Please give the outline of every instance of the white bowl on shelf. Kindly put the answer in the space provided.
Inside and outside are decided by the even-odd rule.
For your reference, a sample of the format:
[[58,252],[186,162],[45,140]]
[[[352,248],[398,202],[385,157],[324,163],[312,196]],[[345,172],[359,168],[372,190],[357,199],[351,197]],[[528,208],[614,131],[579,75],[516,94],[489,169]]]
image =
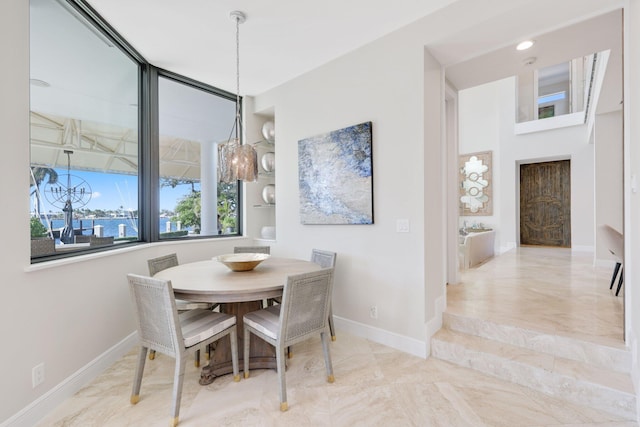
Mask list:
[[275,153],[273,152],[267,152],[262,155],[261,160],[261,165],[265,172],[274,172],[275,170]]
[[266,185],[265,185],[262,191],[262,198],[265,203],[270,204],[275,204],[275,185],[273,184],[268,184]]
[[261,236],[263,239],[270,240],[275,240],[276,233],[276,229],[275,226],[263,226],[261,229]]
[[275,142],[275,126],[273,121],[268,121],[263,124],[262,129],[262,134],[266,141],[272,144]]

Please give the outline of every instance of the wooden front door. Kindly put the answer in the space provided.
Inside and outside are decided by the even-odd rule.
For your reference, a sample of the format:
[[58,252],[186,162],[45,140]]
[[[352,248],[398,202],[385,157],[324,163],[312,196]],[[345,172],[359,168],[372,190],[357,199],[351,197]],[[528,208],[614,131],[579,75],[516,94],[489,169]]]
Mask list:
[[571,207],[570,160],[557,161],[520,165],[520,245],[535,245],[565,247],[571,247]]

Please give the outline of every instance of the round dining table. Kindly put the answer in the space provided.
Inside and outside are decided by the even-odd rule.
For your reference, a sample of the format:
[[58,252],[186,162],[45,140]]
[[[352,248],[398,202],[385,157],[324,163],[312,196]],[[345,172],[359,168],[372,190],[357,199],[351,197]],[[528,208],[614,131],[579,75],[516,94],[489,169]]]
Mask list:
[[[233,271],[216,259],[187,263],[165,269],[157,273],[152,277],[171,281],[176,299],[199,302],[219,303],[221,312],[235,315],[237,320],[238,348],[239,362],[241,367],[243,362],[243,317],[246,313],[261,309],[264,301],[281,296],[287,276],[319,270],[321,266],[310,261],[288,258],[270,257],[250,271]],[[218,376],[232,372],[231,351],[228,339],[218,341],[209,364],[203,367],[201,375],[200,384],[204,385],[209,384]],[[252,339],[250,349],[250,369],[268,369],[277,367],[274,348],[263,340]]]

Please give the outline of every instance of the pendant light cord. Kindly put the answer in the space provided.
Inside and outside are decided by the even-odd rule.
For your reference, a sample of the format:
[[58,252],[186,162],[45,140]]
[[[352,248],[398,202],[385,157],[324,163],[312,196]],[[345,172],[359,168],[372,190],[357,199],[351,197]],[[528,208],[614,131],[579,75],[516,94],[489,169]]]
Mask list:
[[239,29],[240,21],[240,17],[236,16],[236,90],[236,138],[238,138],[239,130],[241,121],[240,108],[240,45]]

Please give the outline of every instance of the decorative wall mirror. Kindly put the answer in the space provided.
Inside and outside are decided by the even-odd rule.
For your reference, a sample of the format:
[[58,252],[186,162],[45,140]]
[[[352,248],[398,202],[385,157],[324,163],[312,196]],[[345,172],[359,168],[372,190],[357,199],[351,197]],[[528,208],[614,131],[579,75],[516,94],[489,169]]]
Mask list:
[[460,189],[459,196],[460,216],[477,215],[492,215],[492,189],[491,185],[492,159],[492,151],[480,152],[460,155],[459,160],[459,177]]

